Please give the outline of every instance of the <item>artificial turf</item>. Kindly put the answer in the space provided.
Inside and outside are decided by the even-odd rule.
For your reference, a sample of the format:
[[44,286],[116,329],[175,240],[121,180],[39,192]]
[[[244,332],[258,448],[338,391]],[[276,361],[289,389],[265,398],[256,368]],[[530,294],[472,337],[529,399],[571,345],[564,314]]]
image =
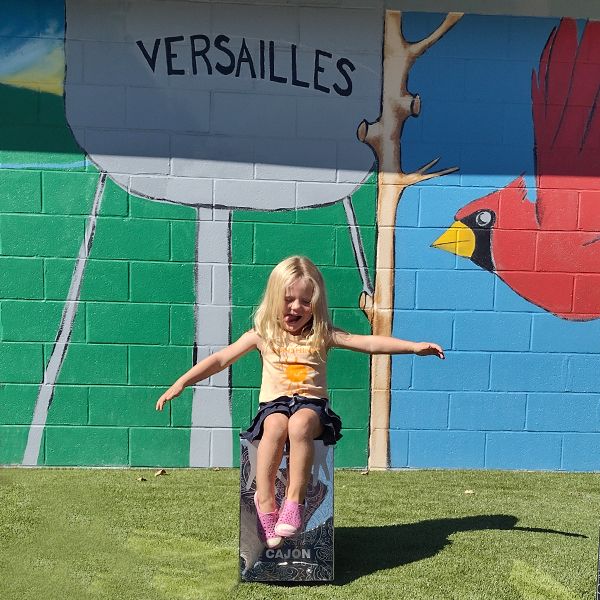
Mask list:
[[429,600],[581,600],[594,598],[596,582],[600,496],[600,474],[481,471],[462,471],[336,472],[335,525],[335,580],[334,584],[284,585],[238,583],[238,471],[234,469],[210,470],[175,470],[156,478],[152,470],[0,469],[0,599],[5,600],[133,600],[339,598]]

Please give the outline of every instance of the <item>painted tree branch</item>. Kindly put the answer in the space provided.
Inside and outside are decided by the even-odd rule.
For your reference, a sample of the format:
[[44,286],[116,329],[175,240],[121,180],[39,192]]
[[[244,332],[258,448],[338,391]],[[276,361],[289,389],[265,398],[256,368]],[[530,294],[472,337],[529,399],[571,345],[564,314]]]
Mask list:
[[436,42],[450,29],[458,22],[463,15],[463,13],[449,13],[442,24],[431,34],[426,38],[416,43],[410,44],[409,46],[416,57],[420,56],[430,47]]
[[[357,133],[360,140],[371,147],[376,156],[378,165],[377,196],[377,229],[375,286],[373,297],[363,291],[358,304],[368,318],[374,335],[392,335],[392,321],[394,280],[394,230],[398,203],[405,188],[411,185],[456,171],[456,167],[430,172],[440,159],[435,159],[411,173],[403,173],[401,166],[401,150],[400,141],[405,121],[411,116],[418,117],[421,110],[421,98],[408,92],[408,74],[416,59],[443,36],[462,17],[462,13],[450,13],[436,30],[426,38],[415,43],[408,42],[403,35],[401,25],[401,11],[386,11],[383,56],[382,112],[378,119],[371,124],[365,120],[359,125]],[[391,373],[391,357],[387,355],[373,355],[371,359],[371,408],[369,454],[369,468],[386,468],[389,464],[389,429]]]

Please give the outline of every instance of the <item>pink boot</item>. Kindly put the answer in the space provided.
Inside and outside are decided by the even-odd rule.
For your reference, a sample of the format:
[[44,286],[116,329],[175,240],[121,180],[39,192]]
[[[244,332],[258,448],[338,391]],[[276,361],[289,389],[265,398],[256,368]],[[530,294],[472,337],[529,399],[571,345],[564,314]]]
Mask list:
[[256,493],[255,492],[254,499],[257,515],[257,523],[259,535],[269,549],[275,549],[282,545],[283,542],[282,537],[275,533],[275,526],[278,520],[278,510],[268,513],[264,513],[260,511]]
[[274,534],[282,537],[292,537],[301,529],[303,524],[304,504],[300,504],[286,499],[283,506],[279,512],[279,518],[275,526],[274,530]]

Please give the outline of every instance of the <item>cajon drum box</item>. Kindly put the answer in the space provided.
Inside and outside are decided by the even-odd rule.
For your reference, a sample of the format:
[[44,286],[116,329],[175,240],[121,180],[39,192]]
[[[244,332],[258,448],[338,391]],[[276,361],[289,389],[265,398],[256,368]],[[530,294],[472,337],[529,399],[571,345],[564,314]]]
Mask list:
[[[333,510],[334,504],[333,447],[324,445],[321,441],[315,440],[315,456],[306,496],[304,528],[296,537],[286,539],[282,547],[275,550],[267,548],[258,535],[256,510],[254,504],[257,442],[252,443],[241,439],[240,476],[240,572],[242,581],[271,581],[275,582],[306,581],[332,581],[334,574],[334,542]],[[285,453],[276,478],[276,494],[278,505],[282,504],[285,494],[287,471],[287,453]]]

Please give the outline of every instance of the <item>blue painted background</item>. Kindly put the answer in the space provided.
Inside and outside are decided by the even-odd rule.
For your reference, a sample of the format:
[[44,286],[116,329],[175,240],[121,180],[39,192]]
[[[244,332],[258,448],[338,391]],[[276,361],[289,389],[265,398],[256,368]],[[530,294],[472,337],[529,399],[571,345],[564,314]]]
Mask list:
[[32,66],[52,50],[63,45],[64,33],[64,0],[3,0],[0,9],[0,15],[2,19],[2,25],[0,29],[0,54],[4,58],[0,67],[0,77],[7,75],[13,75],[28,67]]
[[[429,247],[453,221],[456,211],[469,202],[505,185],[524,172],[531,200],[535,200],[530,75],[538,66],[540,54],[557,19],[468,16],[463,19],[413,65],[409,79],[409,91],[421,95],[423,106],[420,117],[408,120],[402,140],[403,168],[408,172],[441,155],[440,167],[458,166],[460,171],[408,189],[401,200],[397,221],[394,335],[408,339],[437,340],[448,350],[445,363],[416,357],[393,357],[390,447],[392,467],[427,467],[578,470],[600,470],[600,355],[600,321],[566,322],[523,300],[494,275],[480,269],[466,259]],[[405,14],[404,33],[409,40],[422,39],[442,21],[442,15]]]

